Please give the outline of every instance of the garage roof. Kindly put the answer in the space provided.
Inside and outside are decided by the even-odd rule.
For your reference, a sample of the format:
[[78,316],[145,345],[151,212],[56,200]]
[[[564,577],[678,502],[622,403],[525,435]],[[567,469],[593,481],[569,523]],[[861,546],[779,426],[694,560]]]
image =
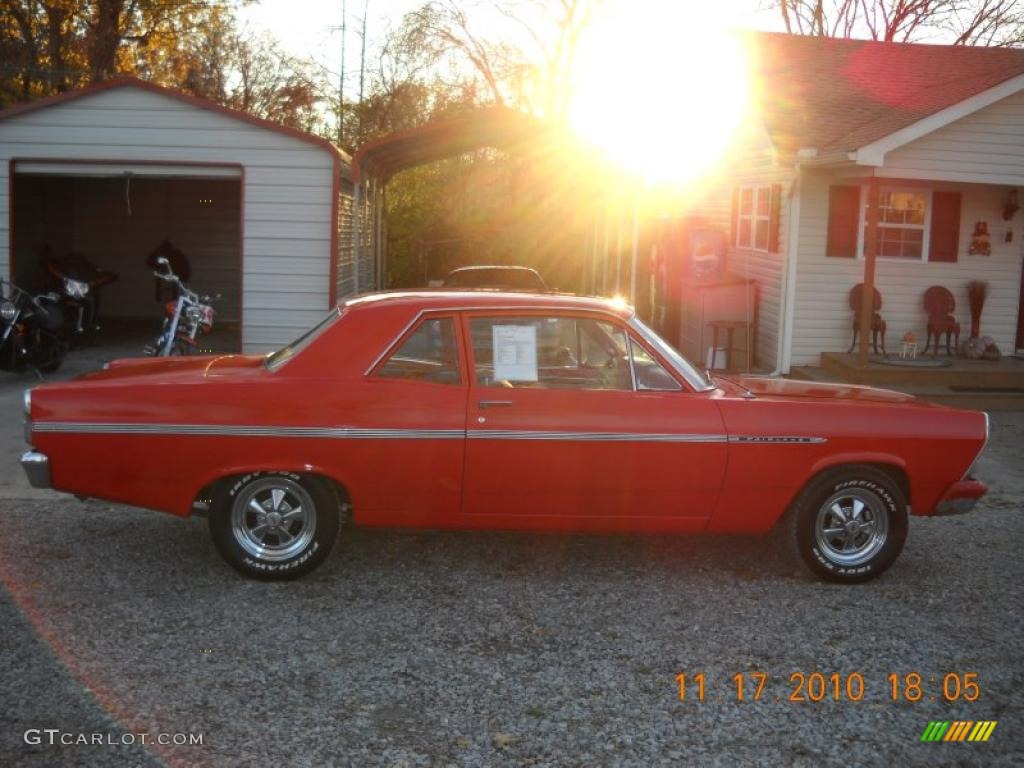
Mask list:
[[241,121],[306,142],[327,151],[345,174],[351,163],[351,158],[328,140],[296,129],[237,110],[226,107],[209,100],[187,94],[176,89],[163,87],[132,76],[120,76],[78,89],[18,104],[0,111],[0,120],[32,112],[103,91],[128,87],[134,87],[175,99],[196,107],[216,112]]

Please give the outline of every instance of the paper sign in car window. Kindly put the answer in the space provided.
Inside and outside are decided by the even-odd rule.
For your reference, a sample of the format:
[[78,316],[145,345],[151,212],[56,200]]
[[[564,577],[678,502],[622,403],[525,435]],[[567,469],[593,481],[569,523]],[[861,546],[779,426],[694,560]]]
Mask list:
[[537,338],[536,327],[532,325],[492,325],[493,341],[494,380],[537,382],[538,378],[537,367]]

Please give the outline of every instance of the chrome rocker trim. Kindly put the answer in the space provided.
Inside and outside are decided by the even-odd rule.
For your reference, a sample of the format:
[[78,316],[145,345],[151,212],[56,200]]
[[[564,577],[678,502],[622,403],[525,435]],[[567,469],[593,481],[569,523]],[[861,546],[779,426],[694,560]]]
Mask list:
[[444,429],[404,429],[337,427],[264,426],[201,424],[65,422],[34,422],[32,428],[35,433],[57,433],[138,435],[311,438],[332,439],[456,439],[633,442],[761,444],[814,444],[827,442],[827,438],[811,436],[791,436],[624,432],[600,432],[557,430]]

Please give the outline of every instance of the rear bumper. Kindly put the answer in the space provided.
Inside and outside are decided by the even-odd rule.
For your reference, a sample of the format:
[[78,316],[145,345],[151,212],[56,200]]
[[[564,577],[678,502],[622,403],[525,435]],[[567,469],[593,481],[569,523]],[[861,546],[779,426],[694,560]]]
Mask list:
[[988,486],[982,482],[972,478],[968,478],[953,484],[936,507],[934,516],[947,516],[969,513],[981,498],[988,492]]
[[52,488],[49,460],[46,455],[36,451],[28,451],[21,456],[21,464],[26,474],[31,486],[37,488]]

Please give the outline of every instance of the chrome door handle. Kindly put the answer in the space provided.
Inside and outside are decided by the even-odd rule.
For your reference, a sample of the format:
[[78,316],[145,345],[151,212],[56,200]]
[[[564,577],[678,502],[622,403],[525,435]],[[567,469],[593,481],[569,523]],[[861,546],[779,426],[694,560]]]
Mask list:
[[513,401],[501,400],[483,400],[478,402],[478,406],[482,409],[485,409],[493,407],[509,407],[513,405]]

